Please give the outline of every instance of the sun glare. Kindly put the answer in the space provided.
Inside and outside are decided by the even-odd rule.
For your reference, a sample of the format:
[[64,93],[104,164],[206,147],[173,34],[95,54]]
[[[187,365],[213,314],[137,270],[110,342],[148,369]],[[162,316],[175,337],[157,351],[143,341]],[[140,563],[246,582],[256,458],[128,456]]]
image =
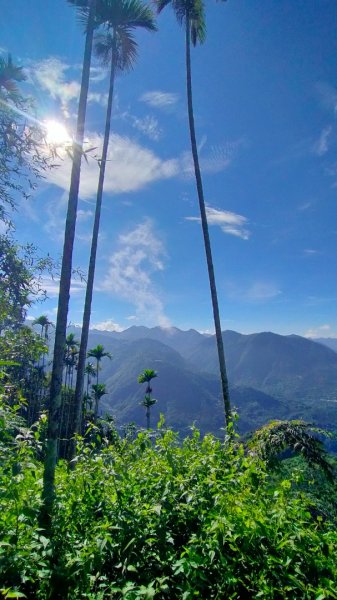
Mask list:
[[44,124],[46,132],[46,140],[47,144],[59,146],[68,144],[71,142],[71,138],[65,126],[61,122],[54,120],[46,120]]

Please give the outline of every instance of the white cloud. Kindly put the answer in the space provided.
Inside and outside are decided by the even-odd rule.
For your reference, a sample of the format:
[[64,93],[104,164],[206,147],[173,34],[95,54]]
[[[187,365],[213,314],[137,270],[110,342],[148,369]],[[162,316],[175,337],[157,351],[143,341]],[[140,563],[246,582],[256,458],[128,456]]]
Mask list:
[[[250,233],[246,227],[248,223],[247,217],[228,211],[216,209],[206,205],[206,212],[208,224],[211,225],[219,226],[224,233],[236,236],[246,240],[250,238]],[[185,217],[186,220],[199,222],[201,221],[200,217]]]
[[69,102],[79,97],[80,87],[80,83],[73,79],[66,81],[66,72],[70,69],[69,65],[54,57],[35,62],[32,67],[28,69],[29,79],[36,85],[46,92],[55,100],[60,101],[62,110],[65,116],[69,116],[68,109]]
[[337,337],[337,331],[333,329],[331,325],[329,324],[324,324],[322,325],[317,327],[311,328],[304,334],[304,337],[310,338],[329,337]]
[[174,106],[177,102],[179,97],[177,94],[173,93],[165,92],[157,90],[158,91],[150,91],[145,93],[140,97],[140,101],[141,101],[153,107],[161,109],[170,107]]
[[90,327],[90,329],[93,329],[101,331],[120,332],[124,330],[125,328],[116,323],[111,319],[108,319],[108,320],[93,324]]
[[[130,139],[116,134],[111,134],[108,155],[108,167],[105,174],[104,189],[106,193],[119,193],[135,191],[145,186],[153,181],[172,177],[177,174],[179,166],[175,159],[163,161],[150,150]],[[80,198],[85,199],[96,197],[97,188],[98,166],[97,157],[101,155],[102,139],[99,134],[89,134],[85,148],[95,148],[95,150],[88,154],[88,162],[82,161],[80,192]],[[64,152],[63,159],[59,163],[58,167],[46,172],[45,179],[68,192],[69,187],[71,168],[71,160]]]
[[137,318],[141,318],[143,324],[158,324],[162,326],[170,326],[169,320],[164,312],[164,306],[152,280],[153,274],[164,269],[165,250],[162,241],[155,235],[153,225],[150,220],[146,220],[127,233],[120,235],[118,241],[118,250],[110,257],[108,271],[99,289],[110,292],[126,300],[135,306]]
[[332,130],[332,128],[333,127],[329,126],[325,128],[322,131],[318,140],[315,144],[313,149],[314,153],[318,155],[318,156],[322,156],[328,152],[329,148],[329,140]]
[[307,249],[303,249],[305,250],[303,251],[306,256],[313,256],[321,253],[317,250],[308,248]]

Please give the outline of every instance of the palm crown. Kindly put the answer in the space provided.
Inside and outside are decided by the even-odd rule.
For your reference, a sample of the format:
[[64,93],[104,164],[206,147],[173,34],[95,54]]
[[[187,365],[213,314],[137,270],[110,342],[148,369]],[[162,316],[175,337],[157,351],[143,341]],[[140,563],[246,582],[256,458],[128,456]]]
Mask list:
[[160,13],[167,5],[171,4],[179,24],[184,25],[188,19],[189,23],[190,35],[192,43],[194,46],[198,43],[203,43],[206,38],[206,28],[204,4],[203,0],[154,0],[158,13]]
[[96,38],[95,52],[102,62],[107,65],[113,61],[115,72],[129,71],[133,68],[137,55],[138,46],[133,34],[134,30],[138,28],[143,28],[149,31],[155,31],[156,27],[154,17],[151,9],[139,0],[107,0],[99,6],[96,14],[98,19],[104,22],[107,32],[98,34]]

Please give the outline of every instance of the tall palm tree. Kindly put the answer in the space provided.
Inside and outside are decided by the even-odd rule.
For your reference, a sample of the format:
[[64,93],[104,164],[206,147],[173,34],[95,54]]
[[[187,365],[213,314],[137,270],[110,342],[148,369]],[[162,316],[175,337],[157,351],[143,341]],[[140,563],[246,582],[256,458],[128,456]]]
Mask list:
[[212,304],[219,364],[221,382],[226,422],[228,427],[231,421],[231,408],[222,334],[218,301],[212,255],[201,173],[196,138],[193,108],[191,62],[191,41],[193,46],[204,42],[206,37],[206,26],[203,0],[154,0],[159,14],[170,3],[180,24],[185,26],[185,50],[186,72],[187,98],[190,136],[197,190],[206,257]]
[[112,359],[112,356],[110,352],[106,351],[105,350],[103,345],[99,344],[94,348],[90,350],[89,349],[87,356],[90,358],[95,358],[96,360],[96,385],[99,385],[99,372],[100,366],[99,366],[102,359],[102,358],[107,357],[111,359]]
[[105,5],[98,11],[100,20],[107,24],[106,34],[97,36],[95,48],[97,55],[105,66],[110,65],[110,75],[108,99],[102,155],[100,161],[100,166],[93,231],[87,281],[85,303],[83,317],[80,352],[79,357],[75,395],[76,415],[75,432],[79,432],[81,420],[81,412],[84,381],[84,374],[91,310],[98,239],[104,181],[111,126],[111,117],[113,100],[115,77],[118,73],[129,71],[133,68],[137,57],[137,43],[134,38],[133,32],[138,28],[142,28],[152,32],[156,30],[153,12],[140,0],[108,0]]
[[81,163],[89,82],[94,29],[96,25],[96,5],[99,0],[68,0],[69,3],[81,8],[85,5],[89,8],[87,22],[81,86],[77,119],[76,134],[73,145],[73,156],[69,196],[64,239],[57,318],[56,324],[52,374],[51,379],[48,424],[48,435],[43,479],[42,506],[40,514],[40,523],[46,530],[49,535],[51,531],[51,517],[54,503],[55,485],[55,470],[58,456],[58,443],[59,421],[62,399],[61,392],[62,386],[63,352],[66,336],[66,330],[69,302],[73,251],[79,188]]
[[53,324],[46,315],[42,315],[33,321],[32,326],[37,325],[41,327],[40,335],[41,339],[45,341],[45,349],[42,354],[42,363],[39,361],[37,369],[39,384],[38,395],[37,393],[39,405],[41,403],[42,399],[46,392],[45,372],[45,368],[46,356],[49,352],[48,341],[48,331],[50,326],[53,326]]
[[75,364],[75,358],[78,354],[79,341],[75,337],[75,333],[71,333],[66,336],[64,351],[64,359],[63,361],[66,368],[64,386],[65,384],[65,388],[71,387],[71,371]]
[[96,375],[96,369],[94,368],[94,364],[90,362],[89,361],[86,365],[85,369],[85,373],[87,377],[86,393],[88,397],[89,395],[89,387],[91,384],[91,378]]
[[150,430],[150,410],[153,405],[157,403],[157,400],[152,397],[152,392],[151,381],[159,375],[155,370],[145,369],[138,377],[138,383],[142,384],[145,383],[147,384],[144,398],[141,404],[146,408],[147,429]]

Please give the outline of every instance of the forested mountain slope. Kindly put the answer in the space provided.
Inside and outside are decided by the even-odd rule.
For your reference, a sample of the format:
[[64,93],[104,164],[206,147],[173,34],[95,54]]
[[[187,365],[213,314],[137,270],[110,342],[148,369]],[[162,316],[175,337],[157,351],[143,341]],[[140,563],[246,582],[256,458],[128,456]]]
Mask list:
[[[152,409],[152,423],[156,423],[160,412],[164,413],[169,425],[184,431],[194,422],[204,431],[218,431],[224,424],[223,410],[217,371],[216,350],[214,336],[203,335],[193,330],[184,332],[176,328],[165,329],[161,328],[132,327],[122,332],[112,332],[90,331],[89,348],[101,343],[113,356],[112,360],[104,359],[101,364],[100,380],[106,383],[107,393],[101,400],[101,410],[114,414],[118,425],[133,421],[140,425],[145,423],[144,408],[140,405],[145,391],[137,382],[138,375],[146,368],[157,370],[159,376],[153,382],[153,393],[158,402]],[[325,427],[333,427],[337,420],[337,354],[320,343],[295,335],[283,336],[268,332],[244,335],[229,330],[223,333],[232,402],[239,412],[240,431],[252,430],[273,418],[303,418]],[[75,328],[74,332],[79,334],[79,330]]]

